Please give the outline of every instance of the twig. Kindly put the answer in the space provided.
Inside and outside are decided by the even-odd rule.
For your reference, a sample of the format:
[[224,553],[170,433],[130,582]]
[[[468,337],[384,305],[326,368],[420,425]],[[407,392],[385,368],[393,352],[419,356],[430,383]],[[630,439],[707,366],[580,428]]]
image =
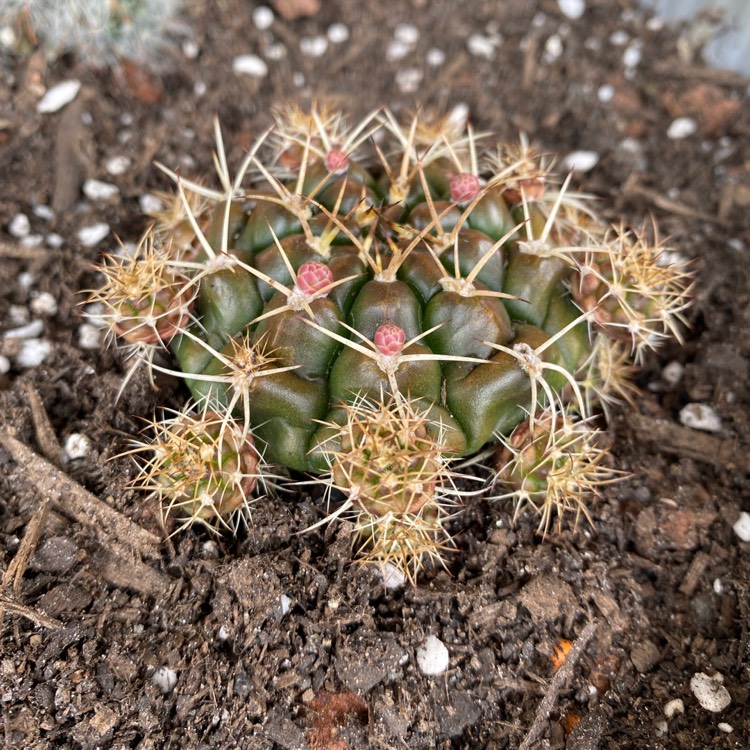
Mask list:
[[62,452],[60,445],[45,408],[37,390],[28,382],[23,388],[25,395],[30,407],[36,439],[43,456],[56,466],[60,468]]
[[524,740],[519,747],[519,750],[530,750],[533,744],[540,739],[546,727],[548,718],[555,704],[560,691],[571,676],[576,665],[586,646],[593,636],[598,626],[598,621],[592,621],[585,627],[568,653],[564,663],[553,677],[538,708],[532,725]]
[[21,481],[34,476],[34,487],[40,496],[47,498],[69,516],[91,528],[101,544],[102,558],[98,572],[116,586],[127,587],[152,596],[164,596],[170,585],[170,578],[141,561],[139,554],[152,555],[161,541],[159,537],[136,524],[86,490],[72,479],[35,453],[5,430],[0,429],[0,444],[18,464],[13,474]]
[[60,621],[32,608],[18,602],[14,599],[8,597],[0,593],[0,619],[5,612],[22,616],[41,626],[49,628],[59,628],[62,624]]

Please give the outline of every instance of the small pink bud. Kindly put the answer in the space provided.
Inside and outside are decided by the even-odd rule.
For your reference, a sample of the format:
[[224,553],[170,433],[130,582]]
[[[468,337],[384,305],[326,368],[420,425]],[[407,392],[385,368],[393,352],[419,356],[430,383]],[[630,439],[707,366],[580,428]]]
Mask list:
[[335,174],[340,174],[346,171],[349,166],[349,157],[341,150],[334,147],[328,153],[325,159],[325,165],[326,169]]
[[470,202],[479,194],[481,187],[479,180],[476,176],[470,173],[460,173],[452,177],[450,183],[450,191],[451,199],[456,203],[461,204]]
[[301,265],[297,271],[296,286],[304,294],[311,295],[316,293],[329,286],[333,283],[333,272],[324,264],[317,261],[308,261]]
[[405,333],[400,327],[393,324],[385,324],[378,327],[373,340],[379,352],[384,355],[389,356],[400,353],[403,348],[405,341]]

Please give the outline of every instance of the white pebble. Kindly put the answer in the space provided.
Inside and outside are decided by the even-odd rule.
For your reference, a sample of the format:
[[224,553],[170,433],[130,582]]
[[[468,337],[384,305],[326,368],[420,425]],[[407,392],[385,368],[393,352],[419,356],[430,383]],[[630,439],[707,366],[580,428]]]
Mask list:
[[702,707],[707,710],[716,713],[720,712],[729,706],[731,702],[731,697],[728,691],[723,685],[723,676],[718,673],[710,677],[706,673],[699,672],[692,676],[690,683],[691,690]]
[[29,339],[24,341],[20,349],[15,358],[17,366],[24,368],[31,368],[39,366],[44,362],[51,352],[52,348],[50,342],[42,339]]
[[568,18],[574,20],[581,18],[586,9],[585,0],[557,0],[560,11]]
[[348,27],[342,23],[334,23],[327,29],[327,36],[329,41],[334,44],[339,44],[348,40],[350,35]]
[[386,589],[391,590],[395,590],[403,586],[406,582],[406,575],[402,569],[390,563],[386,563],[382,569],[378,568],[378,572]]
[[124,174],[129,168],[131,163],[129,158],[121,155],[109,158],[105,163],[105,168],[108,173],[113,176],[119,176]]
[[684,703],[681,699],[677,698],[670,701],[665,705],[663,710],[666,717],[669,719],[673,718],[676,714],[683,714],[685,710]]
[[687,117],[679,117],[672,121],[667,130],[667,135],[670,139],[679,140],[686,138],[694,134],[697,129],[697,123],[693,118]]
[[392,40],[388,45],[386,49],[386,60],[391,62],[400,60],[406,56],[411,51],[412,46],[404,43],[398,40]]
[[438,48],[432,48],[427,51],[426,56],[426,61],[429,66],[433,67],[437,67],[441,66],[445,62],[446,56],[445,52]]
[[305,55],[309,57],[316,58],[320,57],[325,54],[328,47],[328,40],[324,35],[320,35],[313,37],[303,37],[300,41],[300,51]]
[[13,237],[20,238],[27,236],[30,231],[30,222],[28,216],[23,213],[15,214],[8,225],[8,231]]
[[490,60],[494,60],[496,46],[498,46],[494,38],[478,34],[472,34],[467,41],[467,46],[468,50],[472,55]]
[[252,16],[253,22],[256,28],[261,31],[269,29],[272,25],[275,19],[274,13],[268,6],[260,5],[254,9]]
[[217,639],[221,642],[225,642],[230,638],[231,632],[229,628],[226,624],[222,624],[217,632]]
[[305,79],[304,74],[300,71],[295,71],[292,76],[292,81],[296,88],[301,88],[305,86]]
[[724,733],[729,734],[733,732],[733,727],[729,724],[725,722],[721,722],[717,724],[717,728]]
[[[18,285],[23,289],[28,290],[36,283],[36,279],[35,275],[29,272],[25,271],[19,274],[17,278]],[[25,309],[21,306],[16,306],[24,311],[24,320],[28,319],[28,315],[26,315]]]
[[423,72],[418,68],[408,68],[397,71],[395,79],[397,85],[402,93],[412,93],[416,92],[423,78]]
[[205,95],[207,90],[207,86],[205,82],[201,80],[195,82],[193,88],[193,92],[196,97],[199,98]]
[[635,41],[628,45],[623,54],[623,63],[626,68],[634,68],[640,63],[642,56],[642,46],[640,41]]
[[164,667],[163,667],[156,670],[150,679],[158,688],[161,693],[165,695],[171,692],[177,684],[177,674],[174,670]]
[[744,542],[750,542],[750,513],[742,511],[738,519],[733,525],[733,529],[736,535]]
[[10,369],[10,360],[6,357],[0,354],[0,375],[6,374]]
[[448,114],[448,122],[455,128],[462,131],[467,127],[469,112],[469,105],[465,102],[458,102],[451,110]]
[[21,238],[20,242],[21,246],[26,247],[37,247],[41,245],[43,241],[43,235],[39,234],[31,234]]
[[23,326],[6,331],[3,334],[3,338],[8,339],[34,339],[39,337],[44,331],[44,323],[40,320],[32,320],[32,321]]
[[562,161],[562,165],[565,170],[574,170],[580,172],[588,172],[599,162],[599,155],[596,151],[588,150],[579,150],[569,153]]
[[264,53],[267,59],[273,61],[279,61],[286,57],[287,53],[287,48],[282,42],[275,42],[267,47]]
[[46,235],[44,239],[48,246],[54,248],[58,248],[62,246],[64,242],[64,238],[60,234],[52,232]]
[[417,663],[421,672],[426,675],[432,676],[441,674],[446,671],[449,665],[449,653],[443,642],[434,635],[430,635],[425,638],[422,644],[417,650],[416,655]]
[[81,87],[80,81],[76,80],[69,80],[58,84],[49,89],[37,104],[37,111],[41,113],[54,113],[75,99]]
[[627,44],[630,39],[630,35],[626,31],[622,30],[617,30],[612,33],[609,38],[610,43],[615,46],[623,46]]
[[140,196],[139,201],[139,206],[142,212],[148,214],[154,214],[164,209],[164,205],[160,198],[150,193],[145,193]]
[[557,33],[548,38],[545,44],[544,54],[543,58],[544,62],[549,63],[553,62],[561,56],[564,50],[564,47],[562,39]]
[[419,39],[420,34],[418,28],[412,24],[400,23],[394,28],[394,39],[399,42],[406,45],[414,45]]
[[660,719],[655,722],[655,731],[657,736],[662,736],[668,733],[668,723],[664,719]]
[[56,314],[58,309],[57,301],[53,295],[48,292],[39,292],[34,294],[29,306],[32,312],[38,315],[52,316]]
[[69,460],[75,460],[83,458],[91,451],[91,442],[86,435],[79,433],[71,433],[65,441],[63,448],[64,456]]
[[200,52],[200,47],[194,40],[190,39],[185,39],[182,43],[181,47],[183,55],[189,60],[196,60]]
[[110,233],[110,228],[108,224],[102,222],[79,229],[77,236],[82,245],[86,247],[93,247],[103,240]]
[[264,60],[253,54],[248,54],[235,57],[232,64],[233,72],[237,75],[248,75],[252,77],[261,78],[266,76],[268,72],[268,67]]
[[107,201],[119,194],[119,189],[116,185],[93,179],[88,179],[84,182],[83,189],[84,194],[91,200],[103,201]]
[[615,90],[613,86],[609,84],[603,84],[597,91],[597,96],[598,100],[602,103],[608,103],[613,99],[615,94]]
[[32,210],[35,216],[44,220],[49,221],[54,218],[54,213],[52,209],[48,206],[43,204],[38,204],[34,206]]
[[700,403],[689,403],[680,411],[679,418],[682,424],[691,428],[711,432],[719,432],[722,428],[722,424],[720,418],[713,408],[706,404]]
[[[724,592],[724,588],[722,580],[719,578],[714,579],[712,586],[715,594],[720,595]],[[748,533],[750,539],[750,519],[749,517],[748,526]]]
[[667,364],[661,371],[661,375],[665,382],[672,386],[677,385],[682,380],[684,373],[684,367],[680,362],[672,361]]
[[78,329],[78,347],[85,350],[96,350],[100,348],[101,340],[101,330],[96,326],[89,323],[82,323]]
[[280,608],[282,617],[286,615],[290,610],[292,603],[292,601],[290,597],[282,593],[279,600]]
[[17,40],[16,35],[12,27],[7,25],[0,26],[0,45],[9,50],[13,50],[15,48]]

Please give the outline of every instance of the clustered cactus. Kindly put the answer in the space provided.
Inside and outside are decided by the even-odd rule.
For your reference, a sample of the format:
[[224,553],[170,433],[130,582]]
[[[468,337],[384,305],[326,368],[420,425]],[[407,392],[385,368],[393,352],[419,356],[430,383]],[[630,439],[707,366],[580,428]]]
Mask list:
[[[671,262],[663,244],[619,226],[604,227],[591,208],[589,198],[554,180],[549,163],[526,143],[478,150],[488,137],[448,118],[415,117],[404,126],[387,110],[375,112],[351,127],[340,113],[321,107],[279,110],[275,125],[257,139],[232,179],[218,125],[215,161],[221,188],[214,189],[163,168],[177,186],[135,253],[112,256],[102,267],[106,285],[96,294],[113,332],[137,364],[183,377],[193,397],[185,411],[158,425],[156,442],[136,449],[153,451],[139,483],[160,498],[165,514],[208,525],[228,525],[274,483],[303,472],[325,487],[332,517],[352,520],[354,544],[362,559],[382,567],[393,564],[413,579],[424,565],[442,562],[450,544],[445,521],[474,496],[505,497],[538,510],[540,533],[569,509],[588,517],[586,498],[617,477],[591,416],[636,392],[629,378],[646,352],[679,332],[689,300],[690,275],[682,262]],[[178,368],[162,355],[168,347]]]

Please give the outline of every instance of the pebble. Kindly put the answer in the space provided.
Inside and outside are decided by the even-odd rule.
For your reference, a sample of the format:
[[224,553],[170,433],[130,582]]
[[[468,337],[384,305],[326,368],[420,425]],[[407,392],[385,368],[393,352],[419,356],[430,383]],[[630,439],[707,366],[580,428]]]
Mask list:
[[691,428],[709,432],[719,432],[722,428],[722,424],[720,418],[713,408],[706,404],[700,403],[689,403],[680,411],[679,416],[680,421],[683,425]]
[[684,367],[679,361],[671,361],[661,370],[661,376],[665,382],[672,386],[676,385],[682,380],[684,373]]
[[440,639],[433,635],[428,635],[417,650],[416,655],[417,663],[419,668],[422,673],[429,676],[433,676],[441,674],[446,671],[449,665],[449,653],[445,645]]
[[8,339],[32,339],[37,338],[43,333],[44,327],[44,323],[40,320],[33,320],[25,325],[3,332],[3,338]]
[[39,234],[31,234],[21,238],[20,243],[23,247],[37,247],[41,245],[44,239],[43,235]]
[[15,358],[16,363],[19,367],[26,368],[31,368],[39,366],[44,362],[51,352],[52,348],[50,342],[45,340],[36,338],[37,339],[29,339],[25,340]]
[[724,678],[720,673],[710,676],[702,672],[698,672],[691,677],[690,686],[691,690],[702,707],[707,710],[716,713],[720,712],[729,706],[731,702],[731,697],[728,691],[723,685]]
[[110,157],[105,163],[105,169],[111,176],[119,176],[124,174],[129,169],[131,162],[129,158],[121,155]]
[[196,60],[200,52],[200,47],[193,39],[187,39],[183,41],[181,46],[182,52],[186,59],[191,60]]
[[663,710],[666,717],[669,719],[673,718],[676,714],[683,714],[685,711],[684,703],[681,699],[677,698],[670,701],[665,705]]
[[569,153],[562,161],[562,165],[565,170],[573,170],[584,173],[590,171],[599,162],[599,155],[596,151],[588,150],[580,150]]
[[637,39],[628,45],[623,54],[623,63],[626,68],[635,68],[640,63],[642,56],[642,43]]
[[551,63],[558,59],[562,54],[564,50],[564,47],[562,39],[557,33],[548,38],[545,44],[543,59],[545,63]]
[[437,67],[441,66],[445,62],[446,56],[445,52],[438,48],[432,48],[427,51],[426,56],[426,61],[429,66],[433,67]]
[[721,722],[717,724],[717,728],[724,733],[729,734],[733,732],[733,727],[729,724],[725,722]]
[[110,228],[108,224],[101,222],[96,224],[84,227],[77,232],[77,236],[82,245],[86,247],[93,247],[103,240],[110,233]]
[[406,582],[406,575],[401,569],[391,563],[386,563],[382,569],[378,569],[378,573],[382,579],[385,588],[389,590],[394,590],[403,586]]
[[63,236],[57,233],[53,232],[46,235],[44,239],[48,246],[54,248],[58,248],[62,246],[64,242]]
[[81,87],[81,82],[77,80],[70,80],[59,83],[48,90],[37,104],[37,111],[41,113],[52,113],[56,112],[75,99]]
[[96,326],[89,323],[82,323],[78,329],[78,347],[85,350],[97,350],[100,348],[102,335],[100,329]]
[[253,54],[247,54],[235,57],[232,64],[233,72],[237,75],[248,75],[252,77],[260,78],[265,77],[268,73],[268,67],[264,60],[258,56]]
[[67,438],[63,447],[64,456],[69,460],[75,460],[83,458],[91,451],[91,441],[86,435],[79,433],[71,433]]
[[30,222],[28,216],[23,213],[15,214],[8,225],[8,231],[12,236],[20,239],[26,236],[30,233]]
[[597,91],[597,96],[598,100],[602,103],[607,103],[613,100],[615,94],[615,90],[613,86],[609,84],[603,84]]
[[4,25],[0,27],[0,45],[9,50],[13,50],[16,46],[17,38],[12,26]]
[[472,34],[467,41],[467,47],[469,52],[476,57],[481,57],[488,60],[494,60],[496,47],[499,46],[500,40],[498,37],[491,37],[479,34]]
[[416,92],[423,78],[423,72],[418,68],[407,68],[397,71],[395,78],[396,83],[402,93],[412,93]]
[[394,39],[399,42],[406,45],[415,45],[419,39],[420,34],[418,28],[412,24],[400,23],[394,28]]
[[622,30],[617,30],[612,33],[609,38],[609,43],[615,46],[623,46],[628,43],[630,39],[630,35],[626,31]]
[[6,374],[10,369],[10,360],[6,357],[0,354],[0,375]]
[[282,42],[275,42],[267,47],[264,54],[268,60],[277,61],[283,59],[287,54],[287,48]]
[[688,137],[694,134],[697,129],[697,123],[693,118],[687,117],[679,117],[672,121],[667,130],[667,136],[673,140],[680,140]]
[[744,542],[750,542],[750,513],[742,511],[738,519],[733,525],[733,529],[736,535]]
[[91,200],[103,201],[107,201],[119,194],[119,190],[118,186],[113,184],[94,179],[88,179],[84,182],[83,189],[84,194]]
[[286,615],[290,610],[292,603],[291,598],[285,594],[280,595],[279,603],[282,617]]
[[328,47],[328,41],[327,36],[319,35],[314,37],[304,37],[300,39],[300,50],[303,55],[314,58],[318,58],[324,55]]
[[557,0],[557,3],[560,10],[567,18],[574,20],[581,18],[585,11],[586,7],[585,0]]
[[177,681],[177,675],[175,671],[166,667],[161,667],[155,671],[151,678],[151,680],[158,688],[163,695],[169,694],[175,688]]
[[57,301],[53,295],[48,292],[39,292],[34,294],[29,306],[32,312],[38,315],[52,316],[56,314],[58,309]]
[[163,210],[164,206],[163,202],[156,196],[149,193],[145,193],[140,196],[139,201],[139,206],[142,212],[148,214],[153,214]]
[[[715,594],[720,595],[723,593],[724,589],[723,583],[720,578],[716,578],[713,582],[712,587]],[[748,537],[750,540],[750,516],[748,519]]]
[[270,28],[275,20],[275,15],[270,7],[264,5],[260,5],[255,8],[252,14],[253,23],[257,29],[262,31]]
[[412,46],[396,40],[392,40],[388,45],[386,52],[386,60],[392,62],[397,61],[405,57],[411,50]]
[[51,221],[54,217],[54,212],[49,206],[42,204],[35,204],[32,209],[34,215],[46,221]]
[[350,35],[348,27],[342,23],[333,23],[327,30],[326,34],[329,41],[334,44],[339,44],[348,40]]

